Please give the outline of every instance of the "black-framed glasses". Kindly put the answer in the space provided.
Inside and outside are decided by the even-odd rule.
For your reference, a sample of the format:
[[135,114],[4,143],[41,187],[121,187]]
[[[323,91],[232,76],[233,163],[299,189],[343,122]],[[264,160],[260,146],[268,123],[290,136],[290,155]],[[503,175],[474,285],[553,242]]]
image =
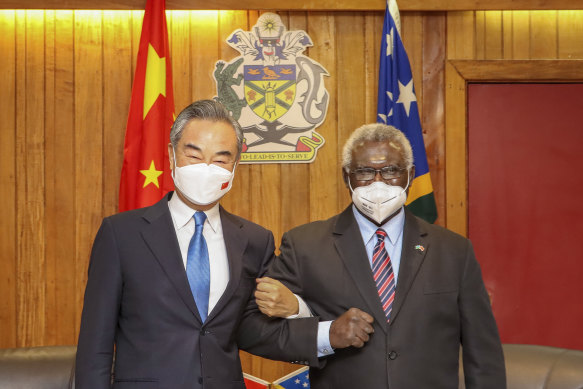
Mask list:
[[391,166],[387,166],[380,169],[376,169],[368,167],[356,169],[350,172],[356,180],[361,181],[369,181],[373,180],[378,172],[379,172],[384,180],[388,180],[400,178],[402,176],[403,172],[407,170],[406,168],[401,168],[397,166]]

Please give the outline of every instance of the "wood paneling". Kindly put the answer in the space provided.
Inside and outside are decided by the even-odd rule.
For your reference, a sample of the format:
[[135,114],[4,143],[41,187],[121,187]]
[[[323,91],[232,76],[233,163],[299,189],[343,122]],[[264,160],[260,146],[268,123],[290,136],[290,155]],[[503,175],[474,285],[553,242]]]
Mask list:
[[[235,179],[231,190],[222,201],[222,205],[230,211],[245,218],[251,219],[252,214],[250,193],[252,176],[251,171],[253,167],[250,165],[238,165],[236,172],[237,179]],[[232,32],[239,28],[249,31],[248,19],[247,12],[239,11],[220,11],[219,16],[218,30],[219,58],[228,62],[239,54],[235,50],[225,43]],[[214,71],[214,63],[208,65],[208,70],[201,69],[201,72]],[[179,85],[177,81],[175,79],[175,85]],[[207,96],[203,98],[208,98],[212,96]]]
[[[374,92],[364,90],[365,76],[363,61],[365,54],[365,45],[363,45],[364,31],[364,16],[360,13],[341,13],[335,17],[336,45],[336,66],[328,70],[331,74],[330,81],[336,85],[337,103],[338,111],[336,116],[337,144],[332,146],[337,147],[337,158],[342,159],[342,146],[354,129],[365,123],[366,114],[364,106],[366,99],[364,94]],[[339,168],[329,173],[334,174],[338,177],[336,181],[337,199],[337,209],[343,209],[351,202],[345,185],[341,178]],[[333,190],[334,186],[329,186],[329,190]]]
[[347,195],[339,193],[338,186],[344,187],[341,177],[339,160],[341,152],[337,133],[338,97],[338,86],[336,82],[336,59],[335,54],[337,45],[336,36],[336,28],[334,13],[310,13],[308,20],[308,32],[316,45],[309,49],[309,55],[320,63],[330,73],[330,77],[325,77],[325,84],[329,94],[329,102],[326,120],[322,124],[317,130],[324,138],[326,143],[320,148],[315,162],[309,165],[309,179],[310,193],[309,220],[315,220],[326,219],[335,213],[338,208],[339,199]]
[[[400,11],[452,11],[475,10],[546,10],[551,9],[574,10],[583,9],[583,3],[577,0],[433,0],[399,0]],[[124,9],[144,9],[145,0],[5,0],[0,0],[0,8],[39,9],[109,9],[113,10]],[[282,10],[321,11],[379,11],[385,9],[386,0],[306,0],[299,2],[288,2],[280,5]],[[215,0],[211,2],[202,0],[167,0],[166,5],[167,9],[192,10],[220,9],[233,10],[241,9],[242,5],[239,0]],[[271,10],[275,3],[265,0],[247,0],[244,4],[245,8],[251,10]]]
[[125,106],[131,97],[132,77],[133,70],[132,61],[131,17],[129,11],[105,11],[103,18],[103,149],[105,153],[103,160],[103,214],[111,214],[117,211],[121,170],[120,167],[123,161],[123,147],[124,137],[119,135],[125,133],[126,124],[128,113],[118,108]]
[[547,59],[543,60],[495,60],[487,61],[465,60],[452,60],[451,62],[465,79],[470,80],[496,82],[516,81],[529,82],[535,81],[540,82],[548,81],[551,82],[568,82],[574,79],[578,79],[583,78],[583,70],[580,60],[556,60]]
[[[143,8],[143,1],[126,0],[116,7],[126,11],[54,11],[0,10],[0,73],[0,198],[0,296],[0,347],[76,343],[90,248],[101,218],[116,211],[126,122],[143,12],[127,10]],[[572,11],[482,11],[488,7],[484,1],[436,2],[425,7],[456,7],[463,3],[476,11],[428,12],[402,12],[402,36],[411,60],[432,179],[438,205],[439,223],[463,234],[467,231],[465,88],[468,80],[511,81],[530,79],[566,81],[583,78],[583,12]],[[380,1],[366,11],[351,12],[279,11],[288,29],[305,29],[316,44],[307,53],[331,73],[324,81],[330,97],[326,121],[316,130],[326,139],[313,164],[238,165],[233,188],[222,203],[229,210],[273,230],[277,246],[283,232],[299,224],[331,217],[351,202],[339,170],[342,145],[354,128],[376,119],[377,76],[384,3]],[[224,42],[237,27],[247,30],[255,23],[261,11],[224,11],[168,11],[168,20],[177,112],[194,100],[214,97],[216,88],[211,76],[217,59],[229,60],[239,54]],[[296,368],[243,354],[245,371],[272,380]],[[323,2],[321,7],[337,10],[350,2]],[[400,0],[401,9],[412,9],[419,0]],[[561,1],[538,1],[535,8],[547,8]],[[511,5],[517,9],[533,2],[517,1]],[[0,0],[0,9],[10,3]],[[187,4],[177,0],[173,4]]]
[[[70,205],[75,209],[75,227],[76,235],[75,242],[76,262],[76,285],[82,290],[87,278],[87,264],[92,244],[92,240],[103,216],[102,208],[104,184],[102,163],[105,153],[103,146],[103,37],[102,31],[103,15],[90,11],[76,11],[74,15],[74,106],[75,192],[74,202]],[[76,306],[82,306],[82,293],[77,293],[76,298]],[[76,329],[79,325],[80,314],[76,321]]]
[[16,290],[17,262],[16,205],[16,75],[16,11],[0,11],[0,49],[3,54],[0,64],[0,94],[0,196],[0,215],[0,285],[1,290],[0,309],[0,322],[2,326],[0,346],[4,347],[15,347],[17,342],[17,295]]
[[52,17],[54,21],[47,30],[45,55],[47,60],[46,83],[45,131],[46,169],[45,174],[46,244],[47,294],[46,298],[47,308],[47,323],[46,327],[48,344],[66,344],[77,333],[76,322],[79,311],[76,299],[72,298],[72,292],[77,289],[75,260],[70,253],[75,253],[75,188],[74,104],[73,85],[74,78],[73,11],[57,11],[52,13],[47,12],[47,26]]
[[[276,206],[270,212],[274,216],[265,215],[280,227],[273,231],[276,239],[276,246],[279,243],[282,233],[295,226],[309,222],[310,187],[309,184],[309,165],[305,164],[283,164],[279,165],[260,165],[261,175],[266,177],[267,182],[273,182],[274,186],[279,187],[279,192],[273,190],[267,193],[263,193],[257,198],[255,194],[253,199],[264,203],[262,208],[266,209],[273,208],[268,205]],[[306,13],[296,12],[291,12],[287,15],[281,14],[283,23],[287,26],[288,30],[302,30],[307,31],[307,17]],[[285,209],[294,209],[296,212],[286,212]],[[265,199],[269,199],[266,205]],[[256,205],[261,206],[257,202]]]
[[445,102],[446,122],[446,129],[445,146],[447,154],[445,171],[446,195],[446,227],[462,235],[467,235],[467,189],[459,189],[467,186],[467,171],[466,148],[467,141],[466,126],[466,81],[458,72],[451,62],[447,62],[445,76],[446,84],[446,98]]
[[429,169],[436,199],[438,217],[435,224],[444,224],[446,211],[445,204],[445,116],[444,104],[445,96],[444,92],[445,76],[444,70],[446,51],[446,15],[442,13],[434,13],[423,18],[423,24],[422,47],[423,51],[422,82],[416,82],[417,88],[422,87],[423,104],[420,113]]
[[557,11],[531,11],[530,50],[530,58],[534,59],[557,58],[558,54],[557,33]]
[[44,143],[44,102],[45,65],[44,50],[44,11],[18,11],[23,20],[23,24],[17,26],[17,81],[16,165],[16,190],[18,195],[16,203],[18,215],[16,228],[18,237],[17,250],[17,306],[18,312],[17,345],[21,346],[44,341],[45,329],[45,257],[44,253],[46,241],[45,236],[44,177],[45,166],[44,161],[45,152]]

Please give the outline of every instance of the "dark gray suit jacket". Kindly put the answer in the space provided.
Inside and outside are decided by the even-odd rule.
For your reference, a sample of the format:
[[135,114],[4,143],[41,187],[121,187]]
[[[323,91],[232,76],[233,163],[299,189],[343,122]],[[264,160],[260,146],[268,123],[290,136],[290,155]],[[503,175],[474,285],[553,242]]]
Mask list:
[[374,316],[374,333],[365,347],[336,350],[335,354],[325,358],[321,366],[310,370],[311,387],[317,389],[361,388],[366,389],[457,389],[459,348],[463,345],[463,360],[467,389],[502,389],[506,387],[504,362],[499,336],[481,274],[470,241],[441,227],[429,224],[406,211],[401,262],[391,322],[387,325],[377,292],[363,242],[352,210],[349,206],[344,212],[328,220],[311,223],[291,230],[283,236],[280,255],[270,268],[268,275],[280,280],[305,300],[319,320],[334,320],[353,306]]
[[[243,343],[247,342],[245,335],[256,336],[269,321],[261,315],[252,315],[242,323],[243,313],[253,305],[252,295],[255,285],[255,278],[262,275],[273,257],[274,246],[272,233],[259,226],[220,209],[221,220],[229,265],[229,282],[225,291],[203,325],[190,289],[168,205],[171,193],[155,205],[105,218],[94,242],[89,269],[76,362],[76,385],[77,389],[110,388],[110,379],[115,343],[114,388],[223,389],[244,389],[237,342],[238,329]],[[284,330],[283,340],[271,344],[264,352],[292,360],[306,358],[305,354],[296,353],[297,347],[286,342],[285,333],[292,326],[309,325],[310,319],[292,323],[280,322],[270,333],[270,342],[279,337]],[[302,343],[315,342],[312,338],[304,338]],[[307,331],[298,328],[297,333],[308,335]]]

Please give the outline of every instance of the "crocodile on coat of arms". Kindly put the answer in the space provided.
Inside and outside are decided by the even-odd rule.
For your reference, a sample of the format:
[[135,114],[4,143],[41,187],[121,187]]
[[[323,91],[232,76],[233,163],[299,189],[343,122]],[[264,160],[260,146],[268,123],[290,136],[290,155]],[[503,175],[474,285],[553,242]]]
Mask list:
[[235,73],[244,60],[245,59],[241,58],[236,61],[226,66],[224,61],[217,61],[214,74],[217,84],[217,91],[218,97],[214,98],[223,104],[231,114],[236,121],[240,118],[242,108],[247,105],[246,98],[239,99],[232,85],[239,86],[243,80],[244,77],[241,73],[234,77]]

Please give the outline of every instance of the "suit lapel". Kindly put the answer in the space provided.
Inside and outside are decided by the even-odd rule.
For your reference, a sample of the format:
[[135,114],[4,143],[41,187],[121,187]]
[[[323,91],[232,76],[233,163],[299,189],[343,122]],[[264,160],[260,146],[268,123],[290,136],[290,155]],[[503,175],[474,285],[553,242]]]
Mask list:
[[168,201],[171,195],[169,194],[146,211],[143,217],[148,223],[141,232],[143,238],[145,242],[178,292],[181,298],[187,306],[198,319],[200,322],[200,316],[193,297],[186,274],[175,230],[168,206]]
[[[352,207],[350,206],[341,213],[334,227],[334,231],[335,245],[338,253],[349,273],[353,279],[361,296],[369,307],[371,313],[378,323],[386,323],[386,317],[382,308],[364,245],[361,238],[361,234],[353,214]],[[386,325],[379,326],[386,332]]]
[[226,305],[238,288],[241,277],[243,258],[244,253],[248,243],[248,239],[242,228],[244,228],[240,221],[235,218],[220,206],[220,214],[223,233],[223,238],[225,242],[229,267],[229,281],[225,290],[217,303],[208,316],[207,321],[212,320]]
[[405,208],[405,220],[402,253],[394,304],[392,310],[391,315],[390,326],[394,323],[411,287],[414,280],[415,279],[428,251],[429,245],[426,237],[427,232],[423,230],[414,216]]

